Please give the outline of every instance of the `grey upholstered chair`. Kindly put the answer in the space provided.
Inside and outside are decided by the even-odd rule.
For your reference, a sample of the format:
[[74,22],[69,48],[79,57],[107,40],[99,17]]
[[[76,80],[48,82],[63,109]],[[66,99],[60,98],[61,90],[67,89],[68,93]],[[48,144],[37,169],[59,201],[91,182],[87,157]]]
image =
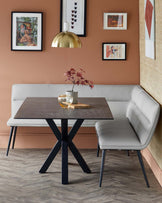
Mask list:
[[100,178],[99,185],[101,188],[104,167],[105,155],[107,149],[133,150],[136,150],[142,169],[147,186],[149,187],[149,183],[146,175],[142,158],[140,151],[141,150],[147,147],[154,133],[158,120],[160,112],[160,105],[150,96],[141,88],[135,87],[132,92],[131,99],[128,105],[126,115],[127,119],[118,119],[110,121],[100,121],[96,123],[96,131],[98,136],[98,140],[99,146],[102,151],[102,159],[100,173]]

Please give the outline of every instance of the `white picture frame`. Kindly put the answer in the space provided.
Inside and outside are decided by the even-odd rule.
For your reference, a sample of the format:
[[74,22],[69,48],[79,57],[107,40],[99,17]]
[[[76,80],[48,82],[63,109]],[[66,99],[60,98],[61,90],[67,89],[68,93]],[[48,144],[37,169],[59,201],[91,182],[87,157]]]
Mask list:
[[103,28],[105,30],[127,30],[127,13],[104,13]]

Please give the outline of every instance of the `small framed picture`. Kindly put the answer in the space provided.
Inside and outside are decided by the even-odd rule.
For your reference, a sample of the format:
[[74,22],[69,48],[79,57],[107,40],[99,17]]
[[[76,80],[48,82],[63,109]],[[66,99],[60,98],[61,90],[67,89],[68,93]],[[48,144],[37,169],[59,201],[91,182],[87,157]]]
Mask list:
[[64,28],[65,23],[68,24],[68,31],[71,32],[72,32],[81,37],[85,37],[86,35],[86,8],[87,0],[61,0],[61,10],[60,15],[61,13],[60,20],[60,32],[65,31],[65,26]]
[[43,13],[41,12],[12,12],[11,15],[11,50],[14,51],[42,51],[43,47],[42,43],[43,35],[42,30],[43,32],[43,22],[42,24],[43,18]]
[[126,60],[126,43],[111,43],[106,42],[102,43],[102,60]]
[[127,13],[104,13],[104,29],[107,30],[127,30]]

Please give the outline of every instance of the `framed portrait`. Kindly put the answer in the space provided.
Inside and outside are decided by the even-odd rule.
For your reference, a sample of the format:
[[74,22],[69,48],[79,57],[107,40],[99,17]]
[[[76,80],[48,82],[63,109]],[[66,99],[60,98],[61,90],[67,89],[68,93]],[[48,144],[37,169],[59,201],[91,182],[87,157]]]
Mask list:
[[119,43],[111,43],[105,42],[103,43],[102,44],[102,60],[126,60],[126,43],[122,43],[118,42]]
[[103,26],[105,30],[127,30],[127,13],[104,13],[104,26]]
[[60,25],[60,32],[65,31],[65,26],[64,28],[65,23],[68,24],[68,31],[71,32],[72,32],[81,37],[85,37],[86,35],[86,8],[87,0],[61,0]]
[[11,15],[11,50],[14,51],[42,51],[43,47],[42,43],[43,39],[43,14],[42,12],[12,12]]

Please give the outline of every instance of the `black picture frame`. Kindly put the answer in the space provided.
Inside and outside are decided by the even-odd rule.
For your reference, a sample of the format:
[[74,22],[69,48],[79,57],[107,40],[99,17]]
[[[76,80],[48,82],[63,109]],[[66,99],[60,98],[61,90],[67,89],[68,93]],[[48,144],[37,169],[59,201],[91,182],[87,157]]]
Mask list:
[[126,55],[127,43],[123,42],[103,42],[102,45],[102,60],[126,60]]
[[16,11],[12,11],[11,14],[11,51],[42,51],[43,49],[43,12],[32,12]]
[[[74,33],[80,37],[86,37],[86,20],[87,10],[86,12],[87,4],[87,0],[66,0],[60,0],[60,32],[64,31],[64,23],[68,23],[68,31]],[[79,16],[81,17],[79,19],[78,15]],[[79,12],[79,15],[78,14]]]

